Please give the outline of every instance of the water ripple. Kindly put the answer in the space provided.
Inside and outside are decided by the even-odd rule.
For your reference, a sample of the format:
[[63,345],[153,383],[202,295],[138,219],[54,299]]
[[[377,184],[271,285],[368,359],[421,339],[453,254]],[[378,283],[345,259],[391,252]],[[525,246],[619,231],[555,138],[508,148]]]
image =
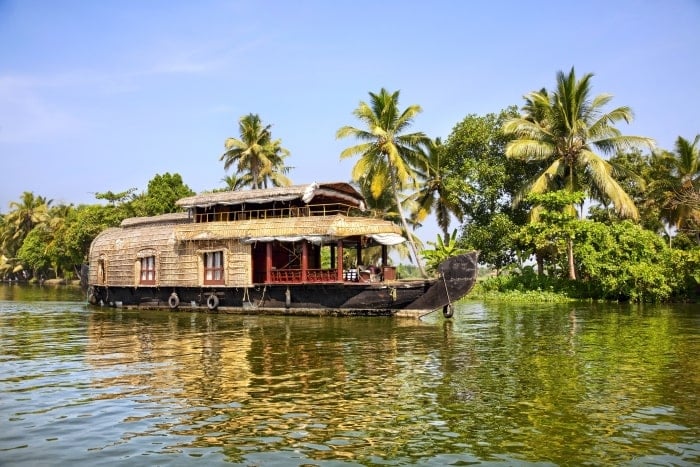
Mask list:
[[195,460],[211,464],[270,465],[466,465],[475,463],[556,465],[653,463],[687,465],[700,462],[698,391],[700,324],[691,313],[663,308],[642,311],[583,308],[507,308],[467,302],[459,307],[452,322],[433,314],[424,323],[379,319],[300,319],[86,309],[81,302],[0,302],[0,464],[27,465],[70,462],[75,465],[183,465]]

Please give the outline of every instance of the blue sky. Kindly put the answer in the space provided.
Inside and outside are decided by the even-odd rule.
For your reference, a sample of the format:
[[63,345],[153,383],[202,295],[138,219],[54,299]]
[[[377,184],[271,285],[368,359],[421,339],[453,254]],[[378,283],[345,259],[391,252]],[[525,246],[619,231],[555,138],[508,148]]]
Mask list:
[[[334,139],[337,128],[356,123],[351,110],[382,87],[401,91],[401,107],[418,103],[423,109],[412,128],[445,140],[455,125],[470,113],[481,115],[522,103],[524,93],[554,85],[556,72],[574,66],[579,74],[594,72],[593,93],[613,93],[612,106],[628,105],[635,111],[635,122],[620,127],[627,134],[653,137],[660,147],[670,149],[679,135],[691,140],[700,130],[700,4],[697,0],[595,1],[248,1],[105,0],[101,1],[0,0],[0,212],[8,212],[8,204],[27,190],[61,203],[93,203],[95,191],[144,190],[155,173],[180,173],[187,184],[197,192],[223,186],[224,168],[219,160],[226,137],[237,136],[237,120],[243,115],[257,112],[291,153],[288,163],[294,183],[348,180],[353,160],[339,161],[339,153],[353,141]],[[437,230],[429,222],[417,232],[425,240],[434,240]]]

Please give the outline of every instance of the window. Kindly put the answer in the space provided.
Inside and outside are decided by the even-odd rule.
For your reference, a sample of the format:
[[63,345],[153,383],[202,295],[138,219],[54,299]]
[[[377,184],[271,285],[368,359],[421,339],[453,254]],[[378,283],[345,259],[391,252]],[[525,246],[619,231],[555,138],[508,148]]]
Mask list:
[[223,252],[219,251],[219,252],[204,253],[204,284],[224,284]]
[[155,256],[150,256],[148,257],[141,258],[140,279],[140,284],[155,284],[155,277],[156,273],[155,268]]
[[106,277],[105,260],[103,259],[99,259],[98,262],[97,274],[97,278],[98,284],[102,285],[106,283]]

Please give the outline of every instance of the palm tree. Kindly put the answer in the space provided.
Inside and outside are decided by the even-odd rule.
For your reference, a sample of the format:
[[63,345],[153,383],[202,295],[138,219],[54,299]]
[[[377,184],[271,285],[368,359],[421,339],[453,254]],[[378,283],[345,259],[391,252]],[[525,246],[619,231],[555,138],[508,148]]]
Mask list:
[[14,249],[9,247],[10,243],[18,249],[21,245],[24,239],[35,226],[48,222],[49,218],[49,207],[52,201],[40,196],[36,196],[31,192],[24,192],[21,197],[20,201],[14,201],[9,204],[11,210],[4,218],[5,227],[4,248],[7,252]]
[[340,159],[357,155],[361,156],[352,169],[352,177],[355,182],[365,178],[370,185],[371,196],[378,198],[387,190],[391,193],[404,230],[407,234],[412,253],[421,273],[425,276],[425,271],[418,257],[417,248],[409,232],[408,224],[401,205],[400,194],[404,189],[416,187],[418,176],[414,169],[427,166],[424,154],[419,150],[420,146],[429,144],[429,138],[422,132],[404,134],[403,131],[407,129],[421,110],[419,105],[411,105],[401,112],[399,108],[399,91],[392,93],[383,88],[376,94],[370,92],[370,105],[362,101],[353,113],[367,128],[361,129],[351,126],[343,126],[336,133],[336,138],[354,137],[362,143],[347,148],[341,152]]
[[291,180],[286,176],[292,168],[284,164],[284,159],[289,156],[289,151],[281,147],[281,140],[278,139],[270,142],[268,149],[269,152],[268,157],[269,163],[262,168],[260,172],[260,176],[264,189],[273,186],[277,187],[284,186],[288,186],[292,184]]
[[252,188],[257,189],[267,185],[267,180],[271,180],[273,184],[279,181],[283,184],[286,177],[280,174],[285,172],[283,160],[290,152],[286,149],[281,147],[281,140],[271,140],[271,125],[264,125],[258,115],[251,113],[240,118],[239,125],[240,139],[234,138],[227,138],[225,142],[225,151],[219,159],[224,162],[224,169],[227,170],[236,163],[236,169],[238,173],[251,175],[252,181]]
[[443,234],[444,242],[449,242],[450,238],[449,227],[452,214],[461,220],[465,212],[463,201],[450,190],[449,186],[445,183],[448,175],[446,167],[441,160],[444,154],[444,147],[439,137],[427,145],[427,153],[425,157],[427,161],[426,170],[420,174],[423,181],[417,192],[412,195],[411,199],[417,203],[417,208],[413,214],[413,221],[422,222],[430,213],[434,212],[439,226]]
[[656,162],[665,169],[662,177],[656,180],[652,184],[662,205],[662,215],[671,226],[679,230],[685,230],[689,232],[695,231],[696,241],[700,235],[698,228],[700,224],[700,211],[691,201],[700,188],[700,135],[696,135],[692,143],[680,136],[676,140],[674,153],[664,152],[655,154]]
[[[544,89],[527,94],[522,116],[508,121],[504,124],[504,132],[517,137],[506,146],[506,156],[528,162],[544,163],[545,169],[528,182],[519,193],[521,198],[530,193],[539,194],[564,188],[570,192],[585,191],[584,183],[611,202],[620,217],[638,219],[638,212],[632,200],[615,179],[612,165],[594,151],[609,155],[621,150],[642,146],[654,147],[653,140],[643,137],[623,135],[614,125],[621,120],[629,123],[633,118],[632,110],[624,105],[607,112],[602,109],[613,99],[610,94],[602,94],[592,97],[590,82],[593,74],[589,73],[577,80],[573,66],[569,73],[557,72],[557,88],[551,94]],[[569,277],[575,279],[571,244],[569,246]]]
[[[400,217],[396,207],[394,198],[388,189],[383,191],[378,198],[373,197],[371,189],[371,180],[367,177],[363,177],[356,182],[358,189],[366,201],[368,209],[375,215],[381,216],[384,219],[399,223]],[[402,243],[389,248],[394,252],[402,259],[411,259],[410,247]],[[363,255],[367,254],[369,258],[368,262],[374,264],[377,259],[381,257],[381,248],[371,247],[363,250]],[[415,213],[417,204],[409,198],[403,198],[401,205],[405,212]],[[421,239],[411,233],[408,233],[416,244],[418,248],[422,249],[423,245]],[[413,213],[407,221],[411,228],[415,229],[418,224],[412,219],[416,216]]]
[[220,180],[226,184],[225,191],[236,191],[252,185],[252,177],[248,174],[242,175],[235,174],[231,175],[228,175]]

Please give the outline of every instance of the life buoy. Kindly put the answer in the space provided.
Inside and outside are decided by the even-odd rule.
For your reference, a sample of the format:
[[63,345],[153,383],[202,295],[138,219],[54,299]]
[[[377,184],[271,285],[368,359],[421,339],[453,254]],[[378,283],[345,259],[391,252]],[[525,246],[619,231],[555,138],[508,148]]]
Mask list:
[[219,299],[215,294],[211,294],[207,299],[207,305],[208,309],[213,311],[214,310],[218,307],[219,303]]
[[171,309],[175,309],[179,306],[180,300],[178,296],[174,291],[170,296],[168,300],[168,304]]
[[452,317],[454,313],[454,308],[452,304],[448,304],[443,307],[443,316],[446,318],[452,318]]

